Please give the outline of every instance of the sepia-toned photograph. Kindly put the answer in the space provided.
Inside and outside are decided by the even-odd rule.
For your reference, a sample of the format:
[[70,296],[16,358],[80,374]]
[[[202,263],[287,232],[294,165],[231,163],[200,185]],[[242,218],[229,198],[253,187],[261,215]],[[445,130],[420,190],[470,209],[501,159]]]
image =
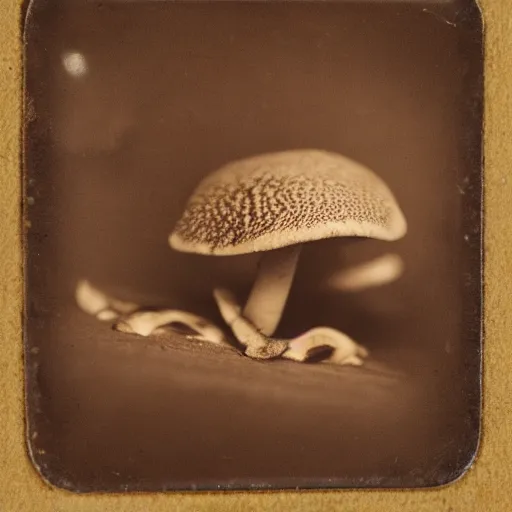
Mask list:
[[434,487],[454,482],[470,468],[479,446],[481,400],[483,39],[481,14],[474,0],[200,1],[176,0],[32,0],[27,9],[24,30],[23,188],[25,393],[27,452],[40,475],[48,484],[80,493],[95,492]]

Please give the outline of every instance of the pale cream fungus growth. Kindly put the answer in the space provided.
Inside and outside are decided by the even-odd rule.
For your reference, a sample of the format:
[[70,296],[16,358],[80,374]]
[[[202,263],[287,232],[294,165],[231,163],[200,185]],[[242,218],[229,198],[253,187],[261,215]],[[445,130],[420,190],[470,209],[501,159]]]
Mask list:
[[179,310],[161,309],[153,311],[148,311],[134,303],[120,300],[109,296],[101,291],[86,280],[80,280],[77,284],[75,295],[78,306],[85,312],[102,321],[115,321],[113,328],[121,332],[140,335],[145,337],[163,332],[167,326],[171,327],[175,324],[181,324],[189,328],[193,332],[186,337],[202,341],[208,341],[220,345],[228,345],[223,332],[210,321],[197,315]]
[[332,237],[367,237],[390,241],[399,239],[406,234],[406,221],[393,195],[385,183],[369,169],[341,155],[319,150],[293,150],[252,157],[226,165],[204,179],[193,193],[170,238],[170,245],[178,251],[224,256],[259,252],[263,254],[257,278],[242,315],[263,335],[271,336],[277,327],[288,296],[302,243]]

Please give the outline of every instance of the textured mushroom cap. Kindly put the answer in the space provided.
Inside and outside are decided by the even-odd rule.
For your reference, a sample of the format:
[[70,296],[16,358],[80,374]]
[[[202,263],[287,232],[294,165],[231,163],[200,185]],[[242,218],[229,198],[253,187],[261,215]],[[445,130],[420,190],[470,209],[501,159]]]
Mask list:
[[366,167],[338,154],[315,150],[292,150],[284,152],[265,154],[233,162],[208,175],[194,191],[182,215],[169,239],[170,245],[176,250],[203,254],[230,255],[258,252],[325,238],[346,236],[369,237],[384,240],[396,240],[406,233],[406,221],[393,195],[384,182]]

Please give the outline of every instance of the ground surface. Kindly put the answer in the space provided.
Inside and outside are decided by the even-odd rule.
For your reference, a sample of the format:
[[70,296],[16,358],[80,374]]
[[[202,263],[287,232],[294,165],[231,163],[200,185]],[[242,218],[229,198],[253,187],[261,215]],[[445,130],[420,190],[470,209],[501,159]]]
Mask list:
[[[227,486],[368,485],[416,485],[445,477],[454,469],[449,444],[454,442],[453,434],[442,419],[440,406],[431,382],[371,359],[363,368],[297,364],[285,361],[266,363],[252,361],[231,350],[171,336],[150,340],[117,332],[70,306],[53,326],[48,346],[35,357],[32,376],[31,433],[34,455],[45,477],[55,484],[80,490],[185,488]],[[444,438],[448,452],[439,450]]]

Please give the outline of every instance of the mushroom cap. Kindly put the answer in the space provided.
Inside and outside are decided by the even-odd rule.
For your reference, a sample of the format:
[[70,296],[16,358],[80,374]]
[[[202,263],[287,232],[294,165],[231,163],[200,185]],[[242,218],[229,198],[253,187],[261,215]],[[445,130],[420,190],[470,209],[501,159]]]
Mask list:
[[292,150],[250,157],[227,164],[206,177],[198,186],[191,196],[182,215],[169,239],[172,248],[185,252],[218,255],[233,255],[264,251],[325,238],[351,236],[372,238],[391,241],[401,238],[407,231],[406,221],[393,195],[385,183],[369,169],[339,154],[318,150]]

